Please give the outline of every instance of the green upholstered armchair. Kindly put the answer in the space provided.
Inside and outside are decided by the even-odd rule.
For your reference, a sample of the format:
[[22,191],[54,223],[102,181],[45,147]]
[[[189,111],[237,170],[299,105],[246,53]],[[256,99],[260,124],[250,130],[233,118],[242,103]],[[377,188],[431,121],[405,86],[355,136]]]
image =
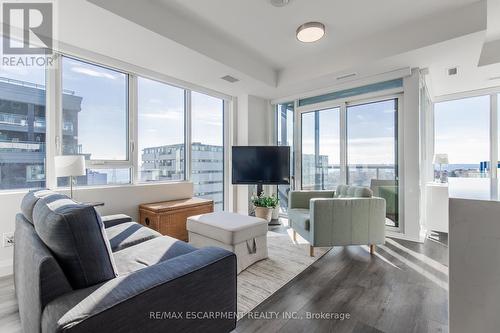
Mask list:
[[373,196],[370,188],[344,185],[339,185],[336,191],[290,191],[288,216],[291,227],[294,231],[294,240],[297,233],[310,243],[310,255],[314,257],[314,247],[353,245],[370,245],[370,252],[373,253],[375,244],[385,244],[385,227],[386,203],[384,199]]

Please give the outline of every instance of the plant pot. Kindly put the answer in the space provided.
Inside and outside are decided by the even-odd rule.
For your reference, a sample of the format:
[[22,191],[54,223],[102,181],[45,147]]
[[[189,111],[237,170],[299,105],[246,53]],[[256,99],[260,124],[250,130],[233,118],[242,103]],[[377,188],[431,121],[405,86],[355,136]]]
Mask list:
[[255,216],[259,218],[265,219],[268,223],[269,222],[271,221],[273,209],[272,208],[262,207],[255,207]]
[[276,206],[273,210],[272,215],[272,219],[274,220],[279,219],[279,215],[280,211],[279,205],[277,208]]

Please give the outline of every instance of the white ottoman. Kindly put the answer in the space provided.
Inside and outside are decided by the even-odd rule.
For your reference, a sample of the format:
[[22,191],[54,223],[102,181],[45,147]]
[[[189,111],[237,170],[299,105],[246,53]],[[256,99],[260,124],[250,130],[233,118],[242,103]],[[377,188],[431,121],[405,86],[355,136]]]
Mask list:
[[267,240],[267,236],[268,224],[264,219],[227,212],[215,212],[213,213],[205,214],[189,217],[186,225],[188,231],[189,243],[195,247],[216,246],[231,251],[237,255],[237,272],[238,274],[249,266],[258,261],[268,257]]

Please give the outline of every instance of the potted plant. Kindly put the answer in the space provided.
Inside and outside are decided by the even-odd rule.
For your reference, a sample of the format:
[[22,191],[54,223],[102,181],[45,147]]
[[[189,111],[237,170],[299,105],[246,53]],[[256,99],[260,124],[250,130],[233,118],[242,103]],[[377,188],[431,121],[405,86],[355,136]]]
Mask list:
[[278,206],[279,200],[277,196],[267,196],[263,193],[259,196],[255,195],[251,197],[251,201],[255,208],[255,216],[264,219],[268,222],[270,222],[272,217],[273,210]]

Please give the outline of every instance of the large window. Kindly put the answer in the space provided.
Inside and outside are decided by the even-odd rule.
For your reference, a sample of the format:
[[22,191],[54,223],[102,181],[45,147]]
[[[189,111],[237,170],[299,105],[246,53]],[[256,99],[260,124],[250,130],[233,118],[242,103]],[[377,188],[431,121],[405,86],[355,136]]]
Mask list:
[[[0,67],[0,190],[28,188],[65,187],[69,185],[69,177],[59,177],[49,172],[50,178],[46,180],[46,160],[50,171],[55,169],[55,155],[80,155],[85,157],[86,175],[76,177],[76,185],[81,186],[120,185],[125,184],[190,180],[194,183],[194,196],[213,199],[216,211],[224,208],[225,175],[224,116],[226,101],[221,98],[170,85],[164,82],[143,78],[123,71],[56,53],[54,60],[57,65],[51,71],[46,84],[46,69],[41,67]],[[47,120],[46,115],[46,96],[52,106]],[[48,152],[45,146],[49,139],[52,143]],[[50,90],[46,95],[46,87]]]
[[[87,162],[87,175],[77,179],[79,185],[97,185],[130,183],[131,177],[129,160],[128,121],[128,75],[120,72],[67,57],[63,57],[62,64],[62,144],[61,151],[63,155],[84,155]],[[112,168],[100,166],[110,161],[114,163],[114,167]],[[61,187],[67,184],[67,179],[59,179],[58,183]],[[122,161],[123,165],[116,165],[118,161]]]
[[334,189],[341,182],[340,177],[340,108],[333,108],[324,110],[302,113],[302,162],[301,166],[302,174],[302,188],[308,190],[317,190]]
[[191,97],[191,135],[192,139],[191,154],[191,163],[192,175],[191,179],[194,185],[194,192],[195,196],[214,200],[215,210],[223,210],[224,204],[224,101],[220,99],[196,92],[192,92]]
[[28,188],[32,189],[45,187],[46,117],[45,69],[41,67],[0,67],[0,190]]
[[[278,104],[276,107],[277,135],[277,146],[290,146],[290,165],[291,181],[293,184],[294,178],[294,149],[293,144],[294,128],[293,130],[294,122],[294,102],[288,102],[290,103]],[[280,213],[286,214],[288,207],[288,196],[290,189],[290,185],[277,185],[280,208]]]
[[386,202],[386,225],[394,227],[399,227],[399,205],[398,194],[399,190],[397,152],[397,116],[398,99],[391,100],[347,106],[346,118],[347,142],[347,182],[354,185],[370,187],[376,196],[384,198]]
[[140,182],[185,180],[185,142],[184,138],[185,90],[147,79],[138,78],[138,136],[140,172]]
[[[481,177],[488,177],[488,168],[484,165],[489,165],[490,155],[490,96],[475,97],[436,103],[434,108],[435,126],[435,153],[448,154],[449,164],[441,166],[447,173],[448,177],[476,178]],[[436,174],[438,171],[439,166],[436,166]]]

